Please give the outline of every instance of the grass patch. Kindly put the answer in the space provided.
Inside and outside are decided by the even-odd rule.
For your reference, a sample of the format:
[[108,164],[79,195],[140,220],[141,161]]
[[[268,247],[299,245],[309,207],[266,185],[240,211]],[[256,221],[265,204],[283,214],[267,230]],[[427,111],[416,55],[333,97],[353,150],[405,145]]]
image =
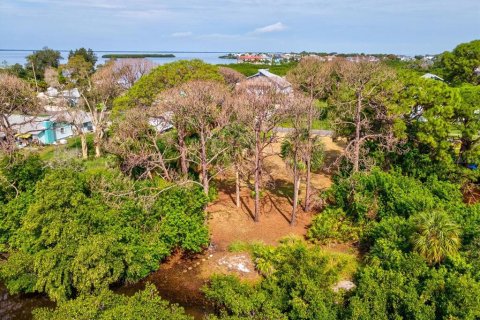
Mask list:
[[245,242],[245,241],[236,240],[231,243],[228,247],[228,251],[231,252],[235,253],[244,252],[252,253],[264,247],[266,247],[266,245],[264,242],[260,241]]
[[276,65],[258,64],[244,63],[230,64],[218,65],[225,67],[233,69],[243,74],[248,77],[253,75],[257,73],[259,69],[267,69],[271,72],[277,75],[281,76],[285,76],[288,72],[297,65],[296,61],[291,63],[288,63]]

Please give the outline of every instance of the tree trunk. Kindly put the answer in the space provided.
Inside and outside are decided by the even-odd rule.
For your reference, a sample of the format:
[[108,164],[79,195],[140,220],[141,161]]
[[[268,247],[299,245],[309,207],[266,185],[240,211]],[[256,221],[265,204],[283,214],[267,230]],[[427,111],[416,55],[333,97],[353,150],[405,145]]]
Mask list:
[[236,165],[235,167],[236,181],[236,204],[237,208],[239,208],[241,207],[240,194],[240,179],[239,170]]
[[353,165],[353,172],[358,172],[359,170],[360,145],[361,122],[362,98],[361,92],[357,92],[357,104],[355,112],[355,121],[354,119],[355,126],[355,137],[354,144]]
[[183,132],[183,130],[179,130],[178,133],[178,137],[180,156],[181,171],[184,176],[188,175],[187,155],[185,141],[185,135]]
[[311,154],[310,154],[307,156],[306,181],[305,203],[304,208],[305,206],[305,211],[310,211],[310,204],[311,184]]
[[300,177],[298,169],[297,159],[297,155],[295,153],[294,160],[294,169],[293,167],[294,173],[293,171],[294,179],[294,186],[293,199],[293,203],[292,214],[290,224],[292,226],[294,226],[296,222],[297,211],[298,199],[299,189]]
[[81,133],[80,136],[81,141],[82,157],[83,159],[87,159],[88,157],[88,147],[85,133]]
[[467,163],[466,162],[466,158],[465,160],[464,154],[472,149],[473,143],[471,139],[462,137],[461,140],[461,144],[458,157],[457,164],[462,164],[465,166],[469,164]]
[[308,117],[308,134],[307,157],[306,161],[307,166],[306,175],[306,187],[304,207],[305,211],[310,211],[310,205],[311,183],[311,163],[312,143],[312,139],[311,134],[313,123],[313,93],[311,93],[310,102],[310,107]]
[[100,158],[102,155],[102,146],[104,134],[103,128],[102,128],[97,125],[96,128],[94,141],[95,147],[95,156],[96,158]]
[[255,202],[254,221],[259,223],[260,207],[260,189],[261,169],[261,165],[260,152],[261,154],[260,145],[260,134],[259,130],[255,130],[255,140],[256,144],[255,153]]
[[208,170],[207,166],[208,166],[207,162],[206,149],[206,143],[205,138],[203,133],[200,133],[201,149],[201,157],[200,162],[201,160],[202,179],[202,183],[205,195],[207,195],[208,197],[209,191],[209,185]]

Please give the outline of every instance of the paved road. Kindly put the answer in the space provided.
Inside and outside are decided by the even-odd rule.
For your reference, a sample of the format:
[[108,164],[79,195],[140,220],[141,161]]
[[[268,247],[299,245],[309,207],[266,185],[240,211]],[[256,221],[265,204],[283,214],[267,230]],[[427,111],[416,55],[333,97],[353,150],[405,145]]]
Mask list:
[[[333,131],[332,130],[328,130],[314,129],[316,130],[312,130],[312,134],[320,136],[331,136],[333,135]],[[293,129],[292,128],[278,127],[274,130],[278,132],[288,133],[293,131]]]

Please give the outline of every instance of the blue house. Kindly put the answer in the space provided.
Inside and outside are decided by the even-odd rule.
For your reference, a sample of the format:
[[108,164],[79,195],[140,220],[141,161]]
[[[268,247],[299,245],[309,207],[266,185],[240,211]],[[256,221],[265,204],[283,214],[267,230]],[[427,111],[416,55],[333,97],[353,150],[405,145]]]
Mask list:
[[92,122],[88,114],[84,112],[78,112],[74,114],[58,113],[54,115],[42,116],[12,115],[8,117],[8,119],[12,127],[16,132],[16,136],[21,144],[32,142],[36,142],[40,144],[47,145],[56,144],[63,140],[76,135],[80,129],[83,132],[89,132],[93,131],[93,127]]

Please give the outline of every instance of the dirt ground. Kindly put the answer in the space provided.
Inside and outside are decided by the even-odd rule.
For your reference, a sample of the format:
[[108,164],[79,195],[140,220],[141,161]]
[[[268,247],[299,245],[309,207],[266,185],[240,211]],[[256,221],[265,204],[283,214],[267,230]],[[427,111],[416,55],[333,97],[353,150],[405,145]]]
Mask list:
[[[290,223],[292,208],[293,181],[291,172],[287,169],[284,162],[279,156],[281,141],[271,145],[267,152],[273,155],[266,158],[266,165],[273,178],[273,185],[266,191],[262,200],[260,222],[253,222],[254,200],[246,186],[242,186],[241,197],[242,208],[236,208],[235,201],[234,181],[231,176],[224,176],[218,181],[219,189],[218,199],[208,207],[209,219],[209,225],[213,244],[221,250],[226,250],[232,241],[261,241],[267,244],[276,244],[279,239],[292,234],[304,236],[313,216],[312,212],[304,212],[300,206],[296,225],[292,227]],[[331,185],[331,177],[324,173],[313,173],[312,178],[312,185],[316,193],[326,189]],[[342,150],[341,146],[335,143],[328,137],[322,137],[327,155],[327,166],[332,157],[338,157]],[[300,198],[303,202],[305,191],[305,186],[302,180]]]

